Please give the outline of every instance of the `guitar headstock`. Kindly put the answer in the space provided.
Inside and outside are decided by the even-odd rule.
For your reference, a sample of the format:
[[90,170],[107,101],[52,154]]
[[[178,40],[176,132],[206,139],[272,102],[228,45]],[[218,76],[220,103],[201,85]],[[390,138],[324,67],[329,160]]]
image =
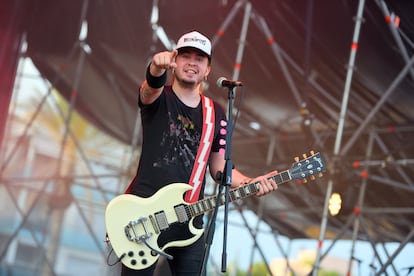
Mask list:
[[315,175],[322,176],[322,173],[326,171],[324,161],[319,152],[315,154],[312,150],[311,152],[311,156],[307,157],[307,155],[303,153],[303,159],[299,161],[299,157],[294,158],[296,162],[292,164],[291,169],[289,170],[292,179],[298,179],[303,180],[303,184],[307,182],[307,177],[314,181]]

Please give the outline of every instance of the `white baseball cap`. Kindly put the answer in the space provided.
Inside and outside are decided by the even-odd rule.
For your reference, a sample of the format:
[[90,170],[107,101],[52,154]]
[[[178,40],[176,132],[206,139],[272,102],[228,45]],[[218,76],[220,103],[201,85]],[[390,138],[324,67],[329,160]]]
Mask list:
[[209,39],[207,37],[196,31],[192,31],[181,36],[178,41],[176,48],[177,50],[182,48],[189,47],[195,48],[198,49],[204,53],[210,58],[211,56],[211,43]]

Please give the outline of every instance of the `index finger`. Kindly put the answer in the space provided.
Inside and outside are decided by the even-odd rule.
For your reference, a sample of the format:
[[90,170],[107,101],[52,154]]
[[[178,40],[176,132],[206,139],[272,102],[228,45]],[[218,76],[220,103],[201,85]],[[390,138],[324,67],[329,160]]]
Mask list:
[[176,49],[172,51],[171,54],[171,58],[172,60],[175,59],[178,54],[178,49],[177,51]]
[[178,54],[178,50],[174,50],[170,52],[170,61],[169,68],[172,69],[176,68],[177,66],[175,62],[175,59]]

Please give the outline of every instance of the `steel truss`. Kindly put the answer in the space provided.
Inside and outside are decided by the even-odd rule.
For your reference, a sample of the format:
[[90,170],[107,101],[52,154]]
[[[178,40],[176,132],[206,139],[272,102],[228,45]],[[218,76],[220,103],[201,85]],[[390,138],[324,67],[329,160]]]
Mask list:
[[[74,180],[87,179],[93,181],[93,186],[86,185],[83,187],[99,192],[103,201],[99,203],[103,209],[115,192],[105,188],[101,181],[105,178],[118,178],[120,185],[116,192],[121,192],[129,176],[125,173],[132,162],[140,133],[138,122],[131,141],[131,149],[126,158],[127,162],[120,167],[119,173],[100,175],[94,173],[91,162],[74,135],[70,125],[72,114],[76,106],[78,86],[82,76],[83,64],[88,54],[85,40],[79,40],[73,47],[69,58],[77,57],[78,61],[72,86],[72,95],[69,102],[69,112],[58,111],[65,125],[54,177],[40,178],[3,178],[4,173],[28,136],[33,123],[47,100],[54,99],[50,96],[55,83],[62,77],[58,75],[52,81],[46,94],[39,104],[36,111],[11,149],[2,155],[0,170],[0,182],[9,196],[21,220],[5,244],[0,247],[0,262],[4,264],[9,246],[26,224],[32,211],[42,199],[42,195],[52,182],[64,183],[60,185],[73,185]],[[232,79],[237,79],[240,73],[247,33],[250,20],[261,30],[279,65],[300,110],[306,106],[306,100],[297,87],[289,70],[293,70],[307,79],[307,83],[320,94],[331,100],[332,105],[341,106],[335,145],[331,158],[335,170],[335,161],[345,155],[360,137],[375,115],[380,110],[402,80],[409,74],[414,80],[414,57],[410,57],[393,22],[394,15],[389,12],[385,2],[381,0],[375,0],[386,18],[390,19],[388,23],[391,32],[406,64],[399,74],[384,92],[381,99],[366,117],[362,118],[348,110],[347,106],[358,45],[359,33],[363,20],[364,0],[360,0],[356,20],[342,102],[338,102],[314,79],[308,75],[308,70],[296,64],[276,42],[266,20],[254,8],[250,1],[239,0],[235,4],[213,38],[212,43],[214,47],[225,33],[229,25],[239,11],[244,7],[244,17],[241,29]],[[393,212],[414,212],[413,208],[398,209],[376,208],[364,208],[364,198],[368,180],[382,181],[388,185],[414,189],[412,185],[408,187],[403,183],[368,174],[367,178],[362,178],[357,206],[329,247],[322,253],[328,221],[328,201],[334,185],[332,177],[328,182],[317,250],[317,256],[312,274],[317,275],[322,260],[343,236],[349,226],[353,224],[352,247],[349,260],[348,273],[352,273],[352,266],[357,259],[354,253],[359,230],[363,231],[369,241],[381,267],[375,270],[376,276],[386,272],[387,267],[391,266],[396,275],[398,274],[392,262],[398,254],[414,237],[414,229],[409,233],[405,239],[400,241],[400,246],[396,251],[390,254],[388,260],[381,260],[375,242],[364,223],[364,216],[374,213]],[[370,130],[365,160],[359,162],[359,168],[369,173],[370,166],[392,165],[407,183],[414,183],[401,167],[414,162],[410,159],[398,160],[371,160],[372,148],[374,143],[382,145],[384,154],[388,152],[380,137],[381,129]],[[77,152],[88,169],[89,175],[64,175],[61,168],[65,153],[65,145],[69,139],[75,143]],[[41,270],[48,275],[56,275],[55,266],[57,247],[47,250],[47,241],[38,237],[33,229],[29,229],[30,235],[39,251],[43,253],[44,265]],[[88,219],[83,202],[72,195],[72,202],[75,206],[83,223],[88,230],[105,263],[107,256],[106,247],[101,236],[94,231],[93,226]],[[17,187],[28,188],[25,184],[32,181],[43,183],[35,188],[36,196],[28,210],[23,209],[13,190]],[[248,225],[242,206],[236,206],[254,243],[253,251],[258,250],[270,274],[272,273],[262,249],[257,241],[257,228],[253,229]],[[340,146],[346,114],[361,124],[344,146]],[[268,164],[273,160],[276,140],[269,136]],[[285,258],[289,269],[293,270],[289,264],[289,257],[280,244],[275,233],[275,246]],[[311,131],[316,147],[323,145],[320,138],[324,134]],[[85,21],[89,2],[85,0],[80,20],[81,23]],[[155,21],[151,23],[158,28],[154,28],[154,38],[159,36],[159,27]],[[154,8],[157,8],[158,1],[154,1]],[[19,59],[26,55],[23,51]],[[57,193],[61,190],[55,187]],[[9,130],[14,126],[9,125]]]
[[[332,161],[337,160],[346,154],[367,127],[374,117],[408,73],[414,78],[414,56],[410,58],[394,23],[395,14],[390,14],[384,0],[376,0],[377,4],[382,11],[388,23],[391,32],[398,46],[406,64],[399,74],[385,91],[382,97],[366,118],[361,118],[349,111],[347,107],[357,51],[360,29],[363,22],[364,0],[360,0],[356,17],[356,21],[350,56],[341,109],[341,114],[338,123],[335,146],[333,150]],[[264,18],[256,12],[249,1],[240,0],[236,3],[226,19],[220,27],[212,41],[214,46],[224,34],[230,22],[241,7],[245,7],[244,19],[241,30],[233,74],[233,79],[238,79],[242,62],[243,50],[246,43],[246,34],[248,27],[248,20],[252,19],[260,31],[261,30],[270,46],[300,110],[306,107],[306,102],[297,88],[288,68],[287,63],[298,73],[306,78],[308,85],[312,86],[315,90],[329,98],[329,94],[308,74],[307,68],[303,69],[292,60],[279,46],[275,41],[274,37]],[[372,175],[362,179],[358,202],[354,212],[344,226],[343,231],[353,222],[354,230],[352,237],[353,245],[351,249],[347,275],[352,274],[352,263],[359,260],[354,256],[355,244],[358,239],[358,232],[361,228],[368,237],[376,258],[381,265],[376,275],[384,273],[388,265],[392,265],[393,260],[398,254],[412,239],[414,230],[401,242],[399,247],[385,263],[381,259],[375,246],[375,242],[371,237],[363,223],[363,216],[374,210],[364,209],[364,195],[368,179],[379,179]],[[323,258],[329,253],[335,242],[322,254],[322,249],[328,218],[328,210],[329,200],[333,187],[332,177],[328,182],[317,250],[317,255],[312,274],[316,276]],[[360,126],[354,133],[345,146],[341,150],[341,142],[346,114],[360,122]],[[366,153],[367,159],[359,163],[366,165],[370,164],[372,145],[373,141],[384,145],[379,135],[383,130],[371,130],[370,135],[369,146]],[[398,160],[392,162],[399,173],[409,183],[413,183],[399,165],[411,164],[412,160]],[[275,139],[269,138],[268,164],[273,157]],[[315,131],[311,131],[316,146],[322,146],[320,138]],[[254,233],[248,226],[247,222],[244,220],[246,226],[249,230],[254,241],[255,248],[262,252],[257,243]],[[413,212],[412,208],[401,208],[387,211],[394,212]],[[279,245],[280,251],[286,259],[287,267],[293,271],[289,265],[288,257]],[[342,230],[334,240],[339,240],[343,235]],[[378,212],[386,211],[383,208],[377,208]],[[407,187],[406,184],[400,183],[399,187]],[[307,8],[312,9],[312,0]],[[397,186],[393,181],[381,180],[386,182],[390,182]],[[266,261],[265,255],[261,254],[262,258]],[[378,161],[383,165],[386,161]],[[269,274],[271,274],[269,266],[267,266]],[[393,266],[395,274],[399,274]],[[337,107],[340,103],[334,102]],[[307,50],[311,47],[307,44]],[[386,148],[382,148],[386,154]]]

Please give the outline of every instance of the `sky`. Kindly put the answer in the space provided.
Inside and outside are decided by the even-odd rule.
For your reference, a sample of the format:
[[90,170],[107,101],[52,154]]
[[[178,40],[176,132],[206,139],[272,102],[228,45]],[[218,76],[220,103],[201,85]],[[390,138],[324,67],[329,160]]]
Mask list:
[[[253,240],[239,213],[233,210],[229,215],[227,251],[227,260],[228,268],[232,263],[236,262],[239,267],[247,270],[250,264],[252,249],[254,246]],[[257,241],[268,263],[275,259],[282,258],[284,254],[276,241],[276,236],[265,222],[260,221]],[[355,276],[364,275],[373,275],[370,265],[374,264],[379,270],[380,266],[378,262],[372,263],[374,259],[374,252],[371,245],[367,242],[358,241],[355,246],[355,258],[360,260],[360,265],[356,261],[353,270]],[[300,252],[304,250],[317,250],[318,241],[305,239],[297,240],[291,240],[279,235],[278,240],[285,253],[288,254],[289,258],[295,260]],[[414,242],[406,245],[393,262],[398,275],[407,275],[408,270],[406,268],[414,266]],[[223,245],[223,210],[221,210],[218,216],[216,231],[210,255],[220,270]],[[352,242],[343,240],[335,243],[328,255],[341,258],[348,263],[351,254]],[[255,229],[257,224],[258,219],[252,211],[246,210],[244,214],[249,224],[249,228]],[[390,243],[385,245],[388,251],[388,255],[392,255],[398,247],[399,243]],[[381,258],[384,264],[388,259],[381,246],[377,246],[377,251]],[[254,258],[254,262],[262,262],[263,260],[257,250],[255,250]],[[328,240],[323,242],[322,252],[323,254],[332,242]],[[395,275],[389,266],[387,271],[392,275]],[[409,274],[414,276],[414,270]]]

